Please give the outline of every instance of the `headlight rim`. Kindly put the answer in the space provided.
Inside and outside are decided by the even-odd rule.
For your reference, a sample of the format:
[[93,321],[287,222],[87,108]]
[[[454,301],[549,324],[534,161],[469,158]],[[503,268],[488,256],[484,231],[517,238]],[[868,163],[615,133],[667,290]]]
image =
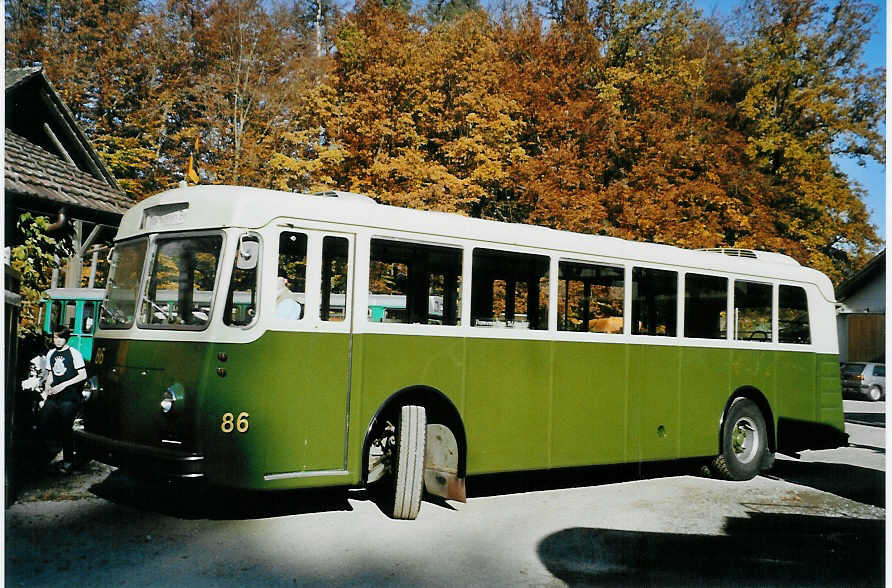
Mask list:
[[82,397],[84,402],[88,402],[93,398],[101,391],[101,387],[98,382],[98,377],[94,375],[86,380],[81,390]]
[[163,414],[172,414],[176,409],[178,397],[172,385],[164,390],[160,403],[160,409]]

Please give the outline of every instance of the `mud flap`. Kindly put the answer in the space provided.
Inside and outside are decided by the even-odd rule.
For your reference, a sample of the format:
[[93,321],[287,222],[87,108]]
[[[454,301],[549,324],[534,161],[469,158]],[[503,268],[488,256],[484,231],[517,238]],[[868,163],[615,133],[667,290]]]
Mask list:
[[424,463],[424,484],[428,493],[451,500],[466,502],[465,479],[457,477],[458,455],[458,450],[455,437],[449,428],[440,424],[428,424],[426,428],[427,438]]

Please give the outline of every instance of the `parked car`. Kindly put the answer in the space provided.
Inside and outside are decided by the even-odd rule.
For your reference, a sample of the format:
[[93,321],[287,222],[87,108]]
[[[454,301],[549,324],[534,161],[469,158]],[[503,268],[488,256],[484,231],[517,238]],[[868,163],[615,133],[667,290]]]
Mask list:
[[848,393],[863,396],[872,401],[884,400],[885,394],[885,364],[868,362],[850,362],[841,364],[842,389],[844,394]]

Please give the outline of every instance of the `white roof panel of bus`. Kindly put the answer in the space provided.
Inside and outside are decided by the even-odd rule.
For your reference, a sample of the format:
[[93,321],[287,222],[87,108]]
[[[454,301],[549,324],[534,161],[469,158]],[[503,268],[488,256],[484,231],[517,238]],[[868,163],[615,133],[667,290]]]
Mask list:
[[[819,272],[800,266],[790,257],[775,253],[757,252],[757,259],[725,255],[721,253],[683,249],[667,245],[629,241],[612,237],[575,233],[531,225],[515,224],[465,217],[457,214],[409,209],[377,204],[370,198],[350,193],[330,192],[323,195],[312,195],[236,186],[195,186],[166,191],[142,201],[125,214],[116,237],[121,240],[149,232],[211,229],[229,226],[258,229],[278,218],[331,222],[340,225],[475,240],[486,246],[508,245],[546,249],[564,254],[571,259],[574,252],[653,264],[665,264],[804,282],[816,284],[828,300],[833,300],[833,289],[829,279]],[[145,219],[155,211],[161,220],[150,222]]]

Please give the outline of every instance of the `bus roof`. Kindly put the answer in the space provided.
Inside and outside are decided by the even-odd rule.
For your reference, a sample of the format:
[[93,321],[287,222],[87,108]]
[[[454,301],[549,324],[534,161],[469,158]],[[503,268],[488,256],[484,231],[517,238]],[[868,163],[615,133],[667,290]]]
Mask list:
[[214,185],[172,189],[141,201],[124,215],[116,238],[122,240],[149,233],[236,227],[258,229],[277,219],[320,221],[359,228],[389,230],[419,234],[419,240],[436,235],[481,242],[482,246],[511,246],[541,248],[555,252],[588,254],[627,260],[726,271],[740,274],[793,280],[816,284],[827,300],[834,301],[832,284],[824,274],[801,266],[791,257],[777,253],[736,249],[689,250],[668,245],[629,241],[613,237],[576,233],[532,225],[514,224],[466,217],[458,214],[410,209],[379,204],[365,195],[334,191],[313,195],[246,187]]
[[102,300],[105,295],[105,289],[101,288],[52,288],[45,291],[47,298],[54,300]]

